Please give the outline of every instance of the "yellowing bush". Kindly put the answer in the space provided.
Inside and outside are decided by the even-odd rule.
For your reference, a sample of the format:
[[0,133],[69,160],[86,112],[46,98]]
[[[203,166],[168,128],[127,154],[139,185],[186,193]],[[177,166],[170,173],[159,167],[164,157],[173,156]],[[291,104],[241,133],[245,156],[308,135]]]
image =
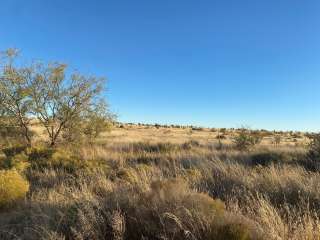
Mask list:
[[117,177],[131,184],[136,184],[140,181],[139,180],[136,170],[132,168],[121,168],[117,173]]
[[30,165],[30,163],[28,161],[28,156],[24,153],[20,153],[11,158],[11,168],[13,168],[17,170],[20,173],[26,170]]
[[0,208],[2,208],[12,204],[13,203],[24,198],[29,189],[29,183],[15,170],[1,170],[0,173]]
[[88,162],[82,160],[77,156],[67,149],[57,148],[59,149],[43,148],[33,148],[29,155],[29,160],[33,168],[39,168],[43,169],[47,168],[62,169],[66,170],[69,172],[74,172],[81,169],[88,169]]

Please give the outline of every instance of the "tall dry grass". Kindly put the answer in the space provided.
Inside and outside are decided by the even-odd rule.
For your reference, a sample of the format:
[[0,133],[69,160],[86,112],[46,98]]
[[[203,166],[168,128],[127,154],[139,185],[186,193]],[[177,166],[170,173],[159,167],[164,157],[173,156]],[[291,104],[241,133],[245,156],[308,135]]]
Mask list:
[[283,239],[304,240],[320,239],[319,207],[320,197],[320,173],[313,171],[309,171],[303,164],[306,149],[293,146],[275,147],[259,147],[249,152],[239,152],[230,145],[221,146],[193,140],[179,143],[159,142],[136,142],[98,143],[93,145],[56,149],[54,153],[48,155],[34,154],[35,150],[25,151],[30,163],[23,173],[30,183],[30,189],[24,201],[2,210],[0,217],[0,239],[169,239],[233,239],[237,240],[260,239]]

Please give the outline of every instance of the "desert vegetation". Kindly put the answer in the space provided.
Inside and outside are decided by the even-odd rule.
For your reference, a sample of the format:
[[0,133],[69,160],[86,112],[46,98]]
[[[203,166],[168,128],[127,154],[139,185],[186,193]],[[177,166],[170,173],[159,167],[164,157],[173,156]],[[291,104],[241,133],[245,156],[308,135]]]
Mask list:
[[320,135],[292,132],[272,132],[264,130],[232,129],[211,129],[195,126],[136,124],[118,123],[109,111],[102,95],[105,84],[103,79],[68,73],[66,64],[32,64],[26,67],[13,63],[17,51],[7,50],[0,75],[0,107],[1,113],[0,132],[1,136],[0,175],[0,239],[47,239],[51,240],[74,239],[115,239],[156,239],[169,240],[174,239],[243,240],[284,239],[303,240],[320,239],[320,173]]

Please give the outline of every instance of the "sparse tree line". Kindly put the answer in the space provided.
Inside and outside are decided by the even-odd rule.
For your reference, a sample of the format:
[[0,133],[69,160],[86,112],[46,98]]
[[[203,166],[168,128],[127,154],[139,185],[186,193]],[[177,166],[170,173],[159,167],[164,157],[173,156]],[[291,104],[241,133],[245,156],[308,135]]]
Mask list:
[[46,64],[42,62],[33,63],[28,65],[22,65],[17,62],[18,51],[14,49],[9,49],[1,54],[0,81],[0,97],[1,131],[8,131],[19,136],[23,137],[27,145],[31,146],[32,142],[32,132],[31,125],[34,118],[44,128],[50,144],[53,147],[57,142],[63,138],[68,141],[74,141],[85,135],[86,137],[95,138],[113,122],[114,116],[108,111],[108,107],[104,97],[105,84],[106,82],[104,78],[90,77],[84,76],[76,72],[70,73],[67,70],[67,65],[58,62]]

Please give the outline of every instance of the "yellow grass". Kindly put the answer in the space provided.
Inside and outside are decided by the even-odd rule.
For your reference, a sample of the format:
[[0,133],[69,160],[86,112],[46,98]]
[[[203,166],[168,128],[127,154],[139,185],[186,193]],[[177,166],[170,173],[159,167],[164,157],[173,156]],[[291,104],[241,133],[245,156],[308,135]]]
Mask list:
[[[297,140],[288,133],[283,133],[283,141],[278,147],[273,144],[272,136],[265,138],[262,143],[247,152],[236,151],[232,144],[232,137],[237,132],[228,130],[220,146],[217,138],[218,132],[207,129],[198,130],[125,125],[124,128],[116,128],[104,134],[93,144],[74,146],[62,145],[47,159],[33,159],[25,174],[31,186],[26,200],[14,209],[3,211],[0,217],[0,239],[15,239],[12,236],[22,239],[176,239],[205,239],[256,240],[260,239],[299,240],[320,239],[320,191],[320,174],[307,169],[304,164],[307,139],[303,134]],[[252,160],[257,155],[268,156],[261,166]]]

